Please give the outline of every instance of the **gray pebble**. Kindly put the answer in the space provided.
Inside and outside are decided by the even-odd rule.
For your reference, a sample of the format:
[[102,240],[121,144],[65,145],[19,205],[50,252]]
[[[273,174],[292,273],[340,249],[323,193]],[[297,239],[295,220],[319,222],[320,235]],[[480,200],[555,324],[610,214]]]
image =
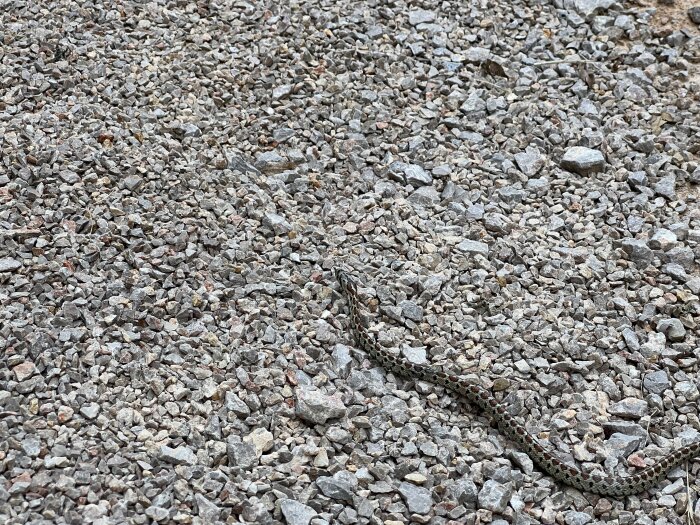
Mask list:
[[646,173],[642,171],[635,171],[628,174],[627,180],[631,187],[634,188],[646,187],[648,183],[648,179]]
[[546,161],[545,157],[535,148],[529,148],[524,152],[515,154],[514,159],[519,169],[528,177],[532,177],[538,173],[544,166]]
[[562,168],[582,175],[588,175],[603,170],[605,166],[605,159],[603,155],[600,151],[585,147],[577,146],[568,149],[563,156],[560,164]]
[[647,402],[641,399],[633,398],[626,398],[614,404],[609,408],[609,412],[614,415],[634,419],[639,419],[648,413],[648,406]]
[[268,151],[260,154],[257,158],[254,167],[262,173],[271,174],[278,173],[292,168],[293,164],[287,159],[274,151]]
[[479,241],[467,240],[463,240],[457,245],[457,249],[472,254],[479,254],[484,256],[488,256],[489,248],[487,244]]
[[198,511],[198,516],[203,519],[205,523],[216,523],[220,518],[221,512],[221,508],[203,495],[198,493],[197,492],[194,496]]
[[433,22],[436,20],[436,16],[435,12],[421,9],[417,9],[409,11],[408,20],[410,25],[415,26],[420,24],[424,24]]
[[652,249],[656,250],[658,249],[666,251],[673,247],[677,243],[677,238],[676,234],[669,230],[662,228],[657,230],[649,241],[648,246]]
[[602,14],[613,6],[616,0],[574,0],[574,7],[578,13],[585,17]]
[[658,322],[657,326],[657,330],[665,335],[667,339],[673,342],[678,342],[684,340],[686,335],[686,330],[680,320],[673,318],[669,319],[665,319]]
[[565,512],[564,517],[564,521],[565,525],[585,525],[593,521],[593,517],[590,514],[583,512],[569,510]]
[[624,239],[621,245],[623,250],[629,257],[631,261],[643,267],[649,266],[653,260],[654,254],[645,241],[634,239]]
[[257,464],[259,457],[253,444],[249,443],[245,443],[238,441],[229,440],[227,443],[227,453],[229,464],[229,466],[236,466],[244,469],[248,469]]
[[410,512],[420,514],[428,514],[432,508],[433,502],[431,493],[428,489],[406,482],[402,482],[400,485],[398,490],[408,506]]
[[644,388],[653,393],[657,394],[661,394],[671,387],[671,383],[665,370],[660,370],[649,373],[644,376],[643,384]]
[[478,204],[474,204],[467,207],[466,216],[469,220],[479,220],[483,218],[485,210],[483,205]]
[[348,471],[344,470],[338,472],[331,477],[321,477],[316,480],[316,484],[324,495],[333,499],[352,503],[358,483],[356,476]]
[[280,509],[288,525],[308,525],[311,521],[318,513],[312,508],[307,505],[291,499],[282,499],[279,501]]
[[96,403],[89,403],[84,405],[80,409],[80,413],[89,419],[95,419],[98,415],[100,411],[100,406]]
[[346,412],[346,407],[338,395],[329,396],[311,387],[301,386],[295,390],[296,398],[296,413],[298,417],[315,424],[324,424],[327,420],[340,418],[345,416]]
[[668,175],[663,177],[657,182],[653,185],[653,189],[657,194],[670,200],[676,200],[676,193],[675,189],[676,183],[676,179],[675,175]]
[[197,462],[197,458],[193,451],[188,446],[180,446],[173,448],[163,445],[159,448],[160,456],[160,460],[177,465],[195,465]]
[[505,485],[493,480],[486,480],[478,495],[478,503],[479,507],[494,512],[503,513],[506,509],[513,492],[510,484]]
[[0,272],[8,272],[16,270],[22,267],[22,264],[20,260],[9,258],[0,258]]
[[227,391],[225,395],[225,400],[224,405],[227,410],[231,411],[239,417],[244,418],[250,416],[250,409],[246,403],[242,401],[236,393],[231,391]]

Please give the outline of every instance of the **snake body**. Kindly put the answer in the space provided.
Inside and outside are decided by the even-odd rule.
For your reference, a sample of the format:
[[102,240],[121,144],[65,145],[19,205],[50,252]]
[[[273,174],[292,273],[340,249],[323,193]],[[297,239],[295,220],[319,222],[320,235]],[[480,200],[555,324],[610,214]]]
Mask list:
[[340,269],[336,269],[335,274],[347,299],[350,320],[354,334],[360,348],[367,352],[373,360],[380,364],[383,368],[407,377],[424,380],[442,385],[467,399],[471,403],[481,409],[494,420],[501,432],[516,444],[544,471],[557,480],[567,485],[586,491],[606,496],[621,497],[641,492],[655,485],[665,477],[670,469],[700,454],[700,441],[682,447],[659,459],[654,464],[631,476],[615,476],[590,474],[578,468],[565,463],[548,450],[515,419],[508,413],[506,406],[495,398],[490,391],[471,380],[445,372],[433,366],[416,364],[391,353],[381,347],[362,324],[360,314],[361,302],[358,295],[358,281],[351,275]]

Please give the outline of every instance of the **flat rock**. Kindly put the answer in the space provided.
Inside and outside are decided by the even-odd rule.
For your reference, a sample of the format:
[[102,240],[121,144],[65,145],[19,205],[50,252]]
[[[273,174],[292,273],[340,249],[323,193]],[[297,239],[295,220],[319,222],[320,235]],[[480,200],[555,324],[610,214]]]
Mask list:
[[563,169],[583,175],[587,175],[604,170],[605,164],[605,159],[603,155],[600,151],[585,147],[579,146],[568,148],[561,160],[560,165]]
[[318,514],[315,510],[307,505],[291,499],[282,499],[279,503],[281,512],[285,519],[288,525],[309,525],[310,521]]
[[0,258],[0,272],[8,272],[16,270],[22,267],[21,261],[16,259],[10,258]]

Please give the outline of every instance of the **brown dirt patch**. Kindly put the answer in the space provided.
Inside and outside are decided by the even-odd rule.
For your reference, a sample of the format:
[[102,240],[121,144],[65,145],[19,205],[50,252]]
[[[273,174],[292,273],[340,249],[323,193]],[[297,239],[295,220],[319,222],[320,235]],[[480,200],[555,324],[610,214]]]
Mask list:
[[700,0],[675,0],[672,5],[655,0],[643,0],[636,3],[645,7],[654,7],[658,10],[652,19],[652,24],[659,29],[677,30],[684,29],[688,30],[691,34],[700,36],[700,26],[692,22],[688,15],[688,11],[691,7],[700,6]]

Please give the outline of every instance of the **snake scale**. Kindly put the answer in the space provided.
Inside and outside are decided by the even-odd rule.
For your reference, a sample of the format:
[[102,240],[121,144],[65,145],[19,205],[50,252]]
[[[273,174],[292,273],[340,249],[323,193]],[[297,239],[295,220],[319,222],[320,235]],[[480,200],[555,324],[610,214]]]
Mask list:
[[462,396],[482,410],[494,420],[501,432],[525,451],[540,468],[557,480],[567,485],[586,491],[606,496],[620,497],[641,492],[651,487],[664,478],[670,469],[700,454],[700,442],[695,442],[680,448],[656,461],[654,465],[646,468],[633,475],[627,476],[614,476],[590,474],[563,462],[538,442],[525,428],[508,413],[506,406],[497,400],[490,391],[476,383],[465,378],[447,373],[435,367],[412,363],[383,349],[369,333],[361,322],[360,311],[361,302],[358,295],[358,282],[355,277],[341,269],[336,269],[335,274],[347,299],[350,321],[359,347],[368,353],[370,357],[386,369],[406,377],[424,380],[442,385]]

